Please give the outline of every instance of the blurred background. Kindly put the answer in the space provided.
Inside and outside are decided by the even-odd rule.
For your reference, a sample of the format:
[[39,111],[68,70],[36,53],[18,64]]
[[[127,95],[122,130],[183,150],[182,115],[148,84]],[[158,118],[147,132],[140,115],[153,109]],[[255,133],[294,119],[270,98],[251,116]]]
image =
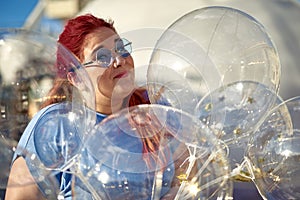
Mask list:
[[[224,6],[236,8],[249,14],[263,24],[270,35],[277,48],[282,68],[281,73],[281,81],[279,93],[283,99],[288,99],[292,97],[300,95],[300,9],[300,0],[253,0],[249,1],[235,0],[151,0],[153,1],[131,0],[124,1],[118,0],[29,0],[24,1],[16,0],[3,0],[0,4],[0,28],[27,28],[33,30],[37,30],[56,38],[62,30],[66,20],[77,15],[87,13],[91,13],[99,17],[113,20],[119,33],[125,33],[134,30],[146,28],[157,28],[163,31],[176,20],[185,14],[193,10],[208,6]],[[261,199],[252,183],[247,183],[241,182],[236,184],[234,191],[234,199]],[[147,62],[149,58],[145,57],[141,58],[135,58],[136,66],[142,65]],[[0,199],[4,199],[4,191],[1,191]],[[0,65],[1,73],[8,69],[3,70]]]

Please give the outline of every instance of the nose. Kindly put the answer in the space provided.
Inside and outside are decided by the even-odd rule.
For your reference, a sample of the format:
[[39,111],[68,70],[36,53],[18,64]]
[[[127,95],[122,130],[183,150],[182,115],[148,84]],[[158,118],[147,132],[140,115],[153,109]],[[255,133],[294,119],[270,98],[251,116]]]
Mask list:
[[117,68],[125,64],[126,60],[125,61],[126,58],[121,57],[123,56],[116,56],[115,60],[114,58],[113,67],[116,68]]

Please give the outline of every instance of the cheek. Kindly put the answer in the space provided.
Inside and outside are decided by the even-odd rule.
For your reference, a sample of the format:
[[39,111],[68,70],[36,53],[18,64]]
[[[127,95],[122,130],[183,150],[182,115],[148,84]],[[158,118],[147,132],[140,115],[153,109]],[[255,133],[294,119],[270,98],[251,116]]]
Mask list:
[[110,73],[108,73],[107,71],[105,72],[99,76],[97,77],[96,86],[96,90],[104,95],[108,97],[110,97],[114,86],[115,84],[110,78]]
[[94,68],[96,69],[89,69],[88,71],[89,77],[96,91],[98,89],[99,81],[104,78],[102,78],[104,74],[105,70]]
[[134,62],[132,56],[130,56],[126,58],[126,61],[128,65],[131,69],[134,68]]

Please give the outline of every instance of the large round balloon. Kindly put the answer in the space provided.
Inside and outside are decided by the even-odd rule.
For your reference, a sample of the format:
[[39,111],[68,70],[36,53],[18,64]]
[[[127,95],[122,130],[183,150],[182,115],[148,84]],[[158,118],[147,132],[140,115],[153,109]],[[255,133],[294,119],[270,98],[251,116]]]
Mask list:
[[226,155],[219,141],[209,129],[191,115],[177,109],[160,105],[141,105],[122,110],[110,116],[95,127],[80,154],[79,170],[77,172],[73,190],[75,199],[85,199],[91,195],[96,199],[218,199],[224,199],[231,197],[232,189],[231,182],[229,178],[230,168],[228,164]]
[[299,146],[300,138],[299,126],[300,112],[300,97],[298,96],[284,101],[269,112],[267,117],[262,124],[258,127],[249,144],[249,148],[247,152],[247,156],[252,167],[253,179],[262,197],[269,199],[300,199],[300,167],[300,144]]
[[[1,150],[1,154],[13,150],[23,155],[29,167],[32,163],[32,158],[36,158],[40,164],[35,167],[43,169],[56,167],[62,162],[62,158],[52,161],[51,165],[43,162],[43,158],[48,158],[48,148],[57,148],[68,149],[68,156],[64,157],[64,161],[70,159],[78,151],[74,146],[74,141],[69,136],[74,134],[84,139],[85,135],[85,131],[95,123],[95,103],[94,90],[88,75],[74,55],[62,45],[56,42],[56,40],[42,33],[23,29],[0,29],[0,106],[1,110],[0,129],[2,135],[16,144],[19,140],[21,135],[24,134],[24,140],[29,139],[34,139],[37,145],[35,151],[31,151],[21,146],[11,148],[11,146],[4,146]],[[52,121],[42,120],[38,122],[34,120],[31,125],[32,129],[35,122],[37,127],[44,127],[44,129],[40,129],[36,136],[29,131],[24,131],[30,120],[34,118],[39,110],[50,102],[58,102],[62,100],[68,103],[68,107],[62,107],[56,110],[52,116]],[[68,88],[73,92],[69,95],[61,95],[53,94],[52,88],[55,84],[63,81],[67,73],[72,73],[77,79],[78,85]],[[53,141],[53,130],[58,127],[57,121],[62,118],[70,124],[72,123],[76,132],[68,132],[65,137],[58,141]],[[66,91],[65,84],[56,84],[59,85],[58,89]],[[12,154],[8,154],[6,160],[12,160]],[[37,172],[35,179],[40,179]],[[11,162],[5,164],[10,167]],[[46,107],[45,110],[53,108]]]
[[224,85],[239,81],[250,81],[259,82],[278,94],[280,71],[280,63],[276,48],[265,28],[256,19],[241,11],[233,8],[216,6],[198,9],[190,12],[175,21],[162,35],[159,39],[152,54],[147,74],[149,92],[152,103],[168,104],[179,109],[192,113],[199,100],[208,93]]

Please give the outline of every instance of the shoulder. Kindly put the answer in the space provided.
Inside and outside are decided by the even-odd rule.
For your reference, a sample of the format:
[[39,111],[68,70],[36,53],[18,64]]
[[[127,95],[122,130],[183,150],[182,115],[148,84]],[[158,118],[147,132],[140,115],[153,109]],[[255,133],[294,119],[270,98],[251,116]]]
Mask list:
[[21,145],[25,145],[27,142],[31,134],[33,129],[34,129],[41,118],[49,113],[54,110],[58,109],[61,106],[58,104],[52,104],[42,109],[35,114],[28,124],[19,141],[19,146]]
[[68,120],[68,113],[70,113],[71,108],[71,104],[69,103],[59,103],[57,104],[53,104],[46,107],[42,109],[38,112],[35,115],[29,123],[24,132],[21,138],[27,136],[25,135],[31,134],[36,131],[42,127],[47,128],[45,127],[49,128],[49,126],[52,126],[52,130],[58,127],[53,124],[58,123],[56,122],[61,121],[67,122]]
[[42,118],[46,116],[53,115],[54,113],[58,114],[61,113],[61,114],[69,112],[71,109],[71,103],[64,102],[66,103],[60,103],[52,104],[50,105],[45,107],[37,112],[30,121],[27,127],[27,128],[34,124],[38,123],[38,121]]

